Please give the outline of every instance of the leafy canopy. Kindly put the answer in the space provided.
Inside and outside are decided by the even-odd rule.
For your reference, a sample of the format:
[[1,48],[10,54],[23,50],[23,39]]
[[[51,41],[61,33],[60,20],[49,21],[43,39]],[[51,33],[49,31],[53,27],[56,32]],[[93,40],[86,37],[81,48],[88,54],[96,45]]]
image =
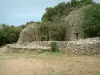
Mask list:
[[66,4],[66,2],[62,2],[57,5],[53,7],[50,7],[46,8],[46,11],[42,17],[41,21],[42,19],[42,22],[49,21],[54,21],[55,17],[59,17],[59,19],[63,17],[68,15],[70,12],[76,8],[78,8],[88,4],[92,4],[94,2],[91,0],[71,0],[71,2],[67,2]]
[[83,24],[84,37],[96,37],[100,36],[100,4],[93,4],[92,7],[89,8],[85,10],[85,14]]
[[19,37],[20,32],[22,29],[22,27],[18,27],[6,25],[7,24],[2,24],[0,27],[0,45],[8,44],[17,42],[17,41]]

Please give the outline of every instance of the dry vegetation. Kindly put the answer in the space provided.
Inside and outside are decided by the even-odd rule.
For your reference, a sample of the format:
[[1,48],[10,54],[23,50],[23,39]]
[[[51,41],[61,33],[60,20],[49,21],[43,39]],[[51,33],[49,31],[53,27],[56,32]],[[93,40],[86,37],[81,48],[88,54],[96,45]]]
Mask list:
[[34,54],[26,53],[22,54],[22,53],[5,54],[0,54],[0,75],[100,75],[100,56],[68,56],[64,54],[59,52],[54,52],[56,53],[50,53]]

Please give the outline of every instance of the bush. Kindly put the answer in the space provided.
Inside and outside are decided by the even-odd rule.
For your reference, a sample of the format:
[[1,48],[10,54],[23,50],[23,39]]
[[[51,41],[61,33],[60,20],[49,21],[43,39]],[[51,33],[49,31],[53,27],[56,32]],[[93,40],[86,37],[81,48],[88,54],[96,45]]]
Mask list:
[[57,43],[55,42],[51,42],[51,52],[54,52],[58,51],[57,47]]
[[85,38],[89,37],[87,38],[96,37],[100,37],[100,4],[95,4],[93,5],[87,9],[85,10],[85,14],[83,24],[83,28],[84,36]]
[[16,43],[19,37],[20,33],[20,31],[24,28],[17,26],[12,26],[14,25],[10,26],[5,24],[1,24],[0,27],[0,46],[7,44]]

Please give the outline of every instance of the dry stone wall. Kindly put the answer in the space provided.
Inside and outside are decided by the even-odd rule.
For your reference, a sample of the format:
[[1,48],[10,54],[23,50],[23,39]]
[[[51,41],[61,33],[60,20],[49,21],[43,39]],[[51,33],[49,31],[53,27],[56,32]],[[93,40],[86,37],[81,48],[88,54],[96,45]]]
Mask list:
[[[93,38],[83,39],[75,41],[55,41],[57,44],[58,49],[66,53],[66,54],[75,55],[95,55],[100,54],[100,37],[96,37],[98,38]],[[22,51],[20,52],[29,51],[34,51],[32,52],[37,51],[43,51],[50,50],[51,49],[50,44],[52,41],[40,41],[36,42],[33,42],[29,43],[31,42],[22,44],[17,44],[7,45],[8,49],[8,51],[16,52],[17,51]]]

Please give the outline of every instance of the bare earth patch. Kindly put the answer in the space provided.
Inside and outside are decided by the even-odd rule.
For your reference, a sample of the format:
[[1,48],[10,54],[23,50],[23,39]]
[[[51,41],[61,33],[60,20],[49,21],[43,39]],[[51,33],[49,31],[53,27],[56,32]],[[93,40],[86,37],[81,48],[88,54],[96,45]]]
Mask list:
[[75,56],[77,57],[71,56],[67,56],[64,54],[53,54],[46,53],[42,54],[35,55],[29,54],[31,55],[27,54],[5,54],[0,55],[0,75],[100,75],[100,56]]

